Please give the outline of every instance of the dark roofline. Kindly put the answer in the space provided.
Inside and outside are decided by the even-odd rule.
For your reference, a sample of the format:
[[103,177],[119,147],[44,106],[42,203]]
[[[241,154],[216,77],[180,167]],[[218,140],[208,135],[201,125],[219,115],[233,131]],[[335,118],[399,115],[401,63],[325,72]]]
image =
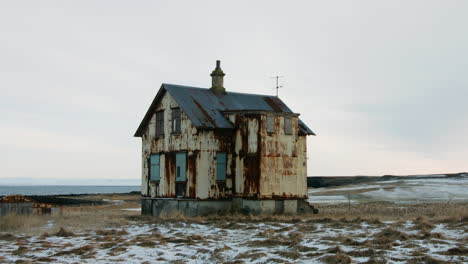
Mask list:
[[[134,137],[141,137],[144,133],[146,126],[149,122],[156,107],[159,101],[158,99],[163,96],[166,91],[165,85],[179,86],[181,87],[199,90],[207,90],[208,88],[195,87],[183,85],[164,83],[163,82],[158,92],[154,98],[142,121],[141,122],[134,135]],[[266,95],[249,93],[231,92],[226,92],[230,94],[249,95],[262,96],[267,97],[271,97],[271,95]],[[215,129],[210,127],[203,128],[205,127],[201,127],[199,128],[206,129]]]
[[[236,92],[228,91],[225,93],[232,94],[246,95],[253,96],[271,97],[276,97],[273,95],[269,95],[252,93],[248,93]],[[174,84],[166,83],[162,83],[162,86],[167,85],[174,86],[178,86],[186,88],[201,90],[209,90],[209,88],[199,87],[195,87],[186,85]]]
[[[238,110],[240,111],[232,110],[218,110],[221,115],[221,113],[236,112],[269,112],[279,114],[279,113],[288,115],[299,116],[299,113],[293,113],[282,100],[278,98],[271,95],[254,94],[248,93],[231,92],[227,92],[227,94],[240,95],[252,96],[256,96],[263,97],[267,104],[273,109],[272,111],[264,110]],[[171,86],[205,91],[209,88],[204,88],[181,85],[169,84],[163,82],[158,92],[154,98],[144,117],[136,131],[133,137],[142,137],[148,124],[149,123],[158,104],[163,96],[167,92],[171,93],[167,90]],[[228,126],[222,127],[216,127],[216,123],[211,127],[206,124],[201,124],[199,123],[196,128],[209,130],[220,129],[229,129],[232,124]],[[309,135],[315,135],[299,118],[300,125],[300,129],[304,134]],[[183,102],[179,102],[177,98],[173,96],[175,100],[181,109],[188,114],[187,110],[184,110],[184,106]],[[198,106],[199,110],[203,113],[209,122],[210,118],[206,117],[205,108]],[[281,105],[281,108],[278,107],[276,101],[278,100]],[[194,122],[198,120],[192,120],[192,116],[188,115],[189,119]],[[169,86],[167,89],[166,85]],[[194,100],[195,104],[197,102]]]
[[268,111],[266,110],[250,110],[246,109],[248,110],[229,110],[219,111],[222,113],[227,113],[225,114],[234,113],[265,113],[275,115],[279,115],[294,116],[296,117],[300,115],[299,113],[287,112]]
[[142,121],[141,122],[134,135],[134,137],[142,137],[143,134],[147,124],[150,120],[154,111],[154,109],[157,105],[158,101],[157,99],[163,95],[166,91],[166,89],[164,87],[164,83],[163,83],[160,88],[158,92],[154,98]]

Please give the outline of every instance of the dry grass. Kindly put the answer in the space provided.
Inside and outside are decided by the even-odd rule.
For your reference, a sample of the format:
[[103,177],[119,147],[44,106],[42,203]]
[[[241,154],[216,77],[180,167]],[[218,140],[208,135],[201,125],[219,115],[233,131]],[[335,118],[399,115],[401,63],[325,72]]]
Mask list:
[[139,203],[141,196],[137,194],[101,194],[86,196],[72,196],[68,198],[78,198],[90,200],[105,200],[103,199],[112,200],[121,200],[127,202],[135,202]]
[[431,256],[419,256],[421,257],[416,257],[412,259],[411,259],[406,263],[411,264],[443,264],[448,263],[448,262],[430,257]]
[[20,231],[24,233],[28,233],[38,228],[38,227],[46,225],[50,217],[44,216],[46,217],[41,217],[33,215],[17,215],[11,214],[13,215],[0,216],[0,232],[13,232]]
[[56,236],[63,237],[70,237],[75,235],[74,233],[66,230],[62,227],[63,228],[60,228],[58,232],[54,235]]
[[334,255],[326,255],[321,258],[320,257],[321,262],[322,262],[326,264],[350,264],[352,260],[351,259],[348,255],[339,252]]
[[302,256],[302,254],[296,251],[290,251],[282,250],[280,251],[276,251],[273,253],[284,258],[295,260],[301,258]]
[[387,262],[388,261],[384,258],[382,257],[376,258],[372,257],[367,261],[362,264],[386,264]]
[[462,247],[454,247],[456,248],[451,248],[446,251],[447,252],[442,252],[442,254],[447,255],[468,255],[468,248]]
[[348,209],[348,205],[344,204],[333,205],[319,204],[314,206],[319,209],[319,214],[314,216],[317,218],[328,218],[335,219],[344,217],[348,218],[361,218],[365,220],[377,220],[384,221],[391,220],[395,221],[402,220],[425,219],[437,222],[452,222],[467,221],[468,217],[468,208],[466,203],[459,203],[441,204],[437,203],[423,204],[410,204],[406,205],[378,202],[374,202],[370,203],[351,204],[351,210]]
[[[338,189],[327,191],[323,191],[314,193],[314,195],[319,196],[331,196],[342,195],[357,194],[364,193],[372,191],[376,191],[380,189],[381,188],[373,187],[371,188],[354,189],[350,190],[345,188],[342,190]],[[384,188],[387,189],[394,189],[394,187],[389,187],[391,188]]]
[[355,250],[347,252],[348,255],[355,257],[371,257],[371,258],[377,255],[378,253],[372,248],[368,248],[370,249],[362,250]]
[[[112,205],[73,207],[65,207],[61,215],[43,216],[37,216],[11,215],[0,217],[0,232],[31,234],[37,234],[45,231],[52,234],[58,232],[58,227],[62,227],[72,232],[85,232],[111,228],[118,228],[132,221],[151,223],[183,222],[190,223],[213,223],[227,229],[239,229],[241,223],[270,222],[293,223],[308,223],[308,225],[300,225],[302,232],[312,232],[315,228],[314,223],[333,223],[333,228],[351,227],[365,221],[371,225],[382,225],[382,221],[400,221],[395,224],[396,228],[407,220],[414,220],[414,229],[427,233],[433,229],[435,223],[463,224],[468,222],[468,206],[464,203],[436,204],[397,205],[388,203],[364,203],[352,205],[349,211],[347,205],[317,205],[320,211],[317,215],[288,216],[284,215],[262,215],[258,216],[246,215],[236,215],[197,217],[187,217],[178,212],[163,215],[159,218],[140,216],[138,212],[122,210],[131,207],[139,207],[138,195],[130,196],[114,195],[108,196],[100,195],[101,199],[129,200],[125,204]],[[56,228],[51,230],[42,230],[51,221]],[[89,199],[97,199],[94,195]]]
[[[418,204],[404,205],[381,202],[363,203],[351,205],[351,210],[348,209],[348,205],[342,204],[335,205],[325,204],[319,204],[314,206],[319,209],[319,214],[313,215],[216,215],[201,217],[188,217],[178,212],[162,215],[158,218],[143,216],[137,216],[130,218],[135,221],[151,223],[161,223],[179,221],[190,223],[198,223],[203,224],[210,223],[214,223],[223,228],[232,229],[238,229],[240,223],[274,222],[289,223],[335,223],[336,228],[340,228],[344,225],[359,224],[362,222],[366,222],[371,225],[382,225],[384,221],[397,221],[396,225],[402,225],[407,220],[415,221],[415,228],[424,231],[430,231],[435,223],[464,223],[468,222],[468,207],[466,203],[435,204]],[[303,226],[304,229],[311,229],[301,231],[312,231],[313,225],[308,226]]]
[[268,255],[264,253],[259,250],[251,250],[239,254],[234,258],[237,259],[241,259],[254,260],[263,257],[267,256]]
[[379,244],[386,244],[391,243],[397,240],[402,241],[408,240],[410,237],[408,234],[404,233],[392,228],[386,228],[380,232],[375,235],[375,239],[373,241],[374,243]]
[[[30,223],[29,227],[36,226],[40,233],[49,233],[32,239],[21,235],[22,230],[15,230],[15,226],[7,233],[0,233],[0,239],[3,243],[15,245],[9,250],[15,259],[19,258],[23,261],[38,262],[58,262],[62,259],[78,259],[78,261],[90,263],[104,252],[116,262],[118,258],[135,257],[131,247],[135,246],[147,250],[175,250],[176,263],[181,263],[204,256],[209,263],[248,263],[260,258],[264,259],[264,263],[297,263],[303,260],[313,260],[318,263],[339,264],[357,263],[358,258],[365,258],[367,264],[382,264],[391,261],[406,263],[431,263],[438,264],[449,258],[460,259],[468,253],[462,236],[450,249],[432,254],[415,240],[438,244],[452,238],[450,234],[443,235],[432,231],[437,223],[444,223],[442,230],[465,230],[468,217],[464,217],[466,204],[444,205],[448,208],[441,209],[440,205],[395,205],[384,203],[355,205],[350,212],[346,206],[334,205],[323,206],[321,213],[317,215],[286,216],[282,215],[249,216],[229,215],[225,216],[187,217],[179,213],[167,214],[160,218],[140,216],[138,212],[123,211],[121,208],[129,205],[107,205],[103,206],[66,208],[62,215],[38,217]],[[210,228],[219,229],[215,232],[203,233],[192,233],[192,228],[199,228],[193,223],[202,224]],[[230,247],[222,244],[232,242],[225,236],[237,232],[246,234]],[[401,246],[409,254],[392,256],[395,246]],[[50,243],[58,238],[46,240],[48,236],[73,237],[63,240],[67,243]],[[50,251],[50,259],[39,260],[34,253]],[[169,258],[161,252],[153,259],[170,264]],[[129,231],[140,225],[147,231],[143,233],[136,233]],[[188,247],[195,249],[197,253],[192,255],[181,250]],[[403,213],[399,215],[382,215],[386,210]],[[53,227],[46,230],[42,229],[49,221],[53,221]],[[75,245],[69,242],[76,239],[82,241]],[[424,212],[431,212],[428,216],[420,215]],[[14,221],[18,216],[12,216],[9,221]],[[246,252],[237,249],[249,247]],[[397,219],[391,223],[385,221]]]
[[[46,232],[52,234],[57,233],[60,228],[73,232],[85,232],[108,228],[118,228],[129,223],[129,216],[134,216],[139,215],[139,212],[122,210],[128,208],[136,208],[140,207],[139,199],[140,195],[95,195],[97,196],[79,197],[83,199],[98,199],[125,200],[125,202],[120,204],[112,204],[93,206],[63,207],[62,212],[58,214],[38,216],[36,215],[14,215],[0,216],[0,232],[28,234],[31,235],[37,235]],[[48,223],[51,223],[52,229],[47,229]]]
[[[345,253],[340,249],[325,256],[323,261],[329,263],[347,263],[349,257],[367,256],[372,258],[367,263],[382,263],[382,259],[376,250],[391,248],[396,241],[406,241],[414,238],[427,240],[434,239],[444,239],[444,235],[430,232],[436,223],[447,223],[453,226],[460,225],[465,227],[468,220],[468,208],[467,203],[399,205],[388,203],[369,203],[353,204],[350,211],[347,205],[330,205],[320,204],[315,206],[321,211],[316,215],[300,215],[296,216],[274,215],[253,216],[249,215],[236,215],[197,217],[187,217],[178,212],[164,215],[158,218],[139,215],[139,212],[122,210],[122,209],[140,207],[138,195],[100,195],[86,197],[86,199],[98,199],[125,200],[124,204],[112,204],[97,206],[65,207],[61,215],[43,216],[30,216],[12,215],[0,217],[0,239],[14,241],[19,234],[42,235],[46,237],[50,234],[56,236],[71,236],[75,233],[96,233],[95,240],[104,242],[100,247],[110,248],[112,255],[126,250],[126,246],[121,237],[127,235],[127,231],[121,227],[133,222],[166,224],[189,223],[209,224],[224,229],[248,229],[253,227],[247,223],[269,223],[281,225],[283,223],[294,223],[294,229],[290,226],[281,226],[280,230],[269,229],[263,230],[252,230],[261,240],[246,241],[243,245],[255,247],[268,248],[283,246],[290,248],[289,253],[294,254],[288,259],[294,259],[301,252],[312,255],[317,253],[315,248],[301,246],[305,233],[321,232],[317,228],[318,224],[325,224],[334,229],[351,229],[358,228],[362,222],[377,227],[388,226],[380,232],[362,242],[357,242],[356,237],[337,236],[328,240],[341,245],[346,245],[360,248],[361,249]],[[189,245],[204,243],[209,237],[181,235],[177,237],[164,237],[155,230],[149,238],[141,237],[131,243],[144,247],[153,247],[170,243],[177,243]],[[398,230],[408,219],[414,222],[413,230],[421,231],[415,235],[409,235]],[[443,254],[465,255],[465,248],[459,247]],[[382,221],[397,221],[392,229]],[[214,257],[222,260],[220,252],[214,252]],[[76,252],[62,252],[62,254],[76,254]],[[416,261],[423,256],[414,256]]]
[[77,232],[88,231],[105,228],[116,228],[126,224],[129,222],[125,213],[100,212],[98,211],[93,212],[82,210],[84,211],[67,211],[62,213],[62,215],[52,216],[35,216],[11,215],[0,217],[0,232],[31,234],[36,235],[44,232],[44,228],[47,227],[48,223],[52,223],[54,227],[46,232],[51,233],[55,233],[59,231],[59,228],[63,228]]
[[71,255],[71,254],[80,255],[87,257],[91,257],[95,255],[94,246],[90,245],[86,245],[86,246],[76,248],[69,250],[61,251],[55,254],[54,256]]

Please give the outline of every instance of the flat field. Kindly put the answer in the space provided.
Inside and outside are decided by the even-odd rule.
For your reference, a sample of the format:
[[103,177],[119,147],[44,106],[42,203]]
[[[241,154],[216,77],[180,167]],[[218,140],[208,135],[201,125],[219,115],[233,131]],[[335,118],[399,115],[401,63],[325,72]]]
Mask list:
[[318,188],[313,188],[309,189],[309,201],[314,204],[319,203],[328,203],[367,202],[374,202],[378,201],[385,202],[390,202],[402,204],[431,203],[468,202],[468,177],[419,178],[414,177],[410,179],[402,179],[386,181],[375,181],[370,183],[366,183],[334,187]]
[[[95,206],[74,206],[64,207],[62,214],[47,216],[5,216],[0,218],[0,263],[327,263],[468,263],[468,203],[462,200],[454,199],[434,202],[400,203],[370,200],[357,200],[352,203],[317,203],[320,214],[289,216],[219,216],[188,218],[176,214],[158,218],[139,216],[139,195],[93,195],[79,199],[102,200],[108,204]],[[337,193],[328,193],[332,196]]]

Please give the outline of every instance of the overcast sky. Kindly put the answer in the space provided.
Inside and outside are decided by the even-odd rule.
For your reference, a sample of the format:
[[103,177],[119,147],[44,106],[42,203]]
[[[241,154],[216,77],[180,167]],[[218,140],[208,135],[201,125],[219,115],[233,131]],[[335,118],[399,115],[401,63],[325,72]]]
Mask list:
[[162,82],[205,87],[210,87],[210,74],[219,58],[225,73],[225,86],[228,91],[268,94],[274,94],[274,80],[269,76],[284,75],[280,96],[318,135],[308,138],[308,175],[369,175],[455,172],[468,170],[468,1],[410,1],[111,1],[3,1],[0,6],[0,177],[43,177],[60,179],[141,178],[141,140],[133,135]]

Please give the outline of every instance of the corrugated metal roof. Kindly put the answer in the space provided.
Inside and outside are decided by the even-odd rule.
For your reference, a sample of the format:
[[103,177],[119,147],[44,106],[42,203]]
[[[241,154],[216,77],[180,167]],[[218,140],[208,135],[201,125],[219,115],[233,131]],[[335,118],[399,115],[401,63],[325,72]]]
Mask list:
[[[226,119],[222,112],[225,111],[267,111],[287,113],[293,113],[280,99],[274,96],[229,92],[222,94],[216,94],[205,88],[194,87],[169,84],[162,84],[160,89],[138,129],[134,136],[142,136],[157,103],[166,91],[172,96],[182,110],[189,118],[197,128],[208,129],[213,129],[217,128],[226,129],[230,129],[234,128],[232,123]],[[299,120],[299,127],[302,132],[309,135],[315,135],[303,122]]]

